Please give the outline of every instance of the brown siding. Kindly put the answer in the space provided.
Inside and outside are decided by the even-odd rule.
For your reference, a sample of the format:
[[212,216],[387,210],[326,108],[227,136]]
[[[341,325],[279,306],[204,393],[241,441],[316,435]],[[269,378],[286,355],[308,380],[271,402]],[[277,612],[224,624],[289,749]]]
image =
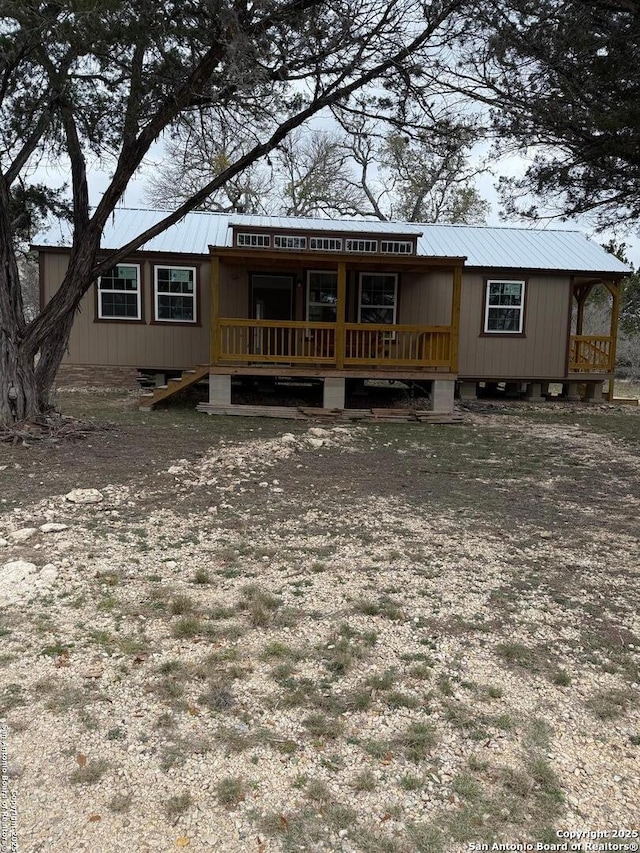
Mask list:
[[248,274],[246,268],[239,266],[227,266],[220,263],[220,288],[219,309],[221,317],[238,318],[248,318],[249,302],[249,293]]
[[[208,261],[199,265],[199,294],[198,317],[202,325],[192,326],[150,323],[153,313],[153,289],[151,260],[139,260],[143,285],[143,313],[146,323],[108,322],[96,322],[95,284],[84,296],[73,326],[64,363],[72,365],[109,365],[126,367],[182,369],[209,362],[209,285],[210,265]],[[43,253],[42,257],[45,267],[45,299],[49,299],[61,283],[67,266],[67,256],[59,253]],[[193,262],[175,260],[176,264],[194,265]]]
[[481,335],[484,318],[484,276],[480,273],[465,273],[463,277],[459,354],[459,376],[478,379],[539,378],[539,379],[564,377],[567,348],[568,307],[570,276],[530,275],[491,272],[490,278],[527,279],[524,337]]
[[406,324],[449,325],[451,320],[452,276],[451,270],[427,274],[415,273],[403,273],[400,278],[398,302],[399,302],[398,323]]

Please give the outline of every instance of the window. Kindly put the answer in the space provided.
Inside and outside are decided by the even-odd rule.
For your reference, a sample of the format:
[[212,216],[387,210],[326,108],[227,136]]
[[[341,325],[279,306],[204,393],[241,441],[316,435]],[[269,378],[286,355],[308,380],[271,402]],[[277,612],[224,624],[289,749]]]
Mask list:
[[238,233],[237,235],[236,242],[238,246],[257,248],[257,247],[264,248],[270,247],[270,235],[264,234]]
[[523,330],[525,281],[506,281],[488,280],[486,284],[486,292],[484,332],[489,333],[520,334]]
[[330,271],[309,271],[307,275],[307,320],[314,322],[336,322],[337,316],[337,273]]
[[360,289],[358,317],[358,322],[364,323],[391,324],[395,323],[396,315],[397,291],[397,274],[360,273]]
[[195,268],[155,266],[155,320],[163,322],[196,322],[196,307]]
[[413,254],[413,243],[409,241],[381,241],[381,253],[398,254]]
[[309,248],[313,250],[328,251],[342,251],[342,238],[310,237],[309,242]]
[[372,253],[377,251],[377,240],[364,240],[346,239],[346,251],[350,252],[367,253]]
[[122,264],[114,267],[107,273],[98,279],[98,319],[141,320],[140,275],[140,266]]
[[278,235],[274,235],[274,248],[299,249],[306,249],[307,242],[307,238],[302,236]]

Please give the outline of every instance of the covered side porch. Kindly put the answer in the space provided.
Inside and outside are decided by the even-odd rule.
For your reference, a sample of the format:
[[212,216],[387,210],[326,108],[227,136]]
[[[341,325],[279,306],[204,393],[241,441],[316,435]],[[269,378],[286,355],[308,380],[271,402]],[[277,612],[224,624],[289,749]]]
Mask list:
[[[615,371],[617,338],[622,284],[620,279],[600,279],[574,278],[571,285],[571,332],[569,338],[565,392],[568,399],[583,399],[597,400],[602,398],[602,386],[605,381],[609,382],[608,398],[613,400],[613,382]],[[588,300],[596,288],[604,291],[607,298],[602,301],[605,316],[600,319],[598,325],[604,324],[606,328],[596,329],[600,334],[585,333],[585,314]]]

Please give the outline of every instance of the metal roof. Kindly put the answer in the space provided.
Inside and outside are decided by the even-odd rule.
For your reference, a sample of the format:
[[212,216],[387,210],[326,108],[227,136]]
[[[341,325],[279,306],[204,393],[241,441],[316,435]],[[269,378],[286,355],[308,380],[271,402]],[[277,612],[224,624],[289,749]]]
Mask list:
[[[629,273],[629,268],[579,231],[544,230],[507,227],[473,226],[345,220],[314,219],[192,212],[188,214],[179,222],[141,246],[140,251],[209,255],[209,246],[228,247],[232,245],[231,226],[318,231],[418,235],[418,255],[430,257],[466,257],[466,266],[496,268],[611,273]],[[119,208],[114,212],[105,228],[102,241],[102,249],[118,249],[167,216],[167,211]],[[71,225],[57,220],[35,237],[34,246],[50,247],[54,246],[69,247],[71,243]]]

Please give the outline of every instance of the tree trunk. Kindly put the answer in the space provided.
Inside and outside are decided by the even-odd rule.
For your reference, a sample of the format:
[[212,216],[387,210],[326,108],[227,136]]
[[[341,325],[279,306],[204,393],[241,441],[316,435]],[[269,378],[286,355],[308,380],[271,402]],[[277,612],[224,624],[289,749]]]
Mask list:
[[16,336],[6,332],[4,328],[0,326],[0,424],[9,425],[16,422],[35,418],[41,413],[37,383],[34,369],[33,358],[25,354],[24,350]]

